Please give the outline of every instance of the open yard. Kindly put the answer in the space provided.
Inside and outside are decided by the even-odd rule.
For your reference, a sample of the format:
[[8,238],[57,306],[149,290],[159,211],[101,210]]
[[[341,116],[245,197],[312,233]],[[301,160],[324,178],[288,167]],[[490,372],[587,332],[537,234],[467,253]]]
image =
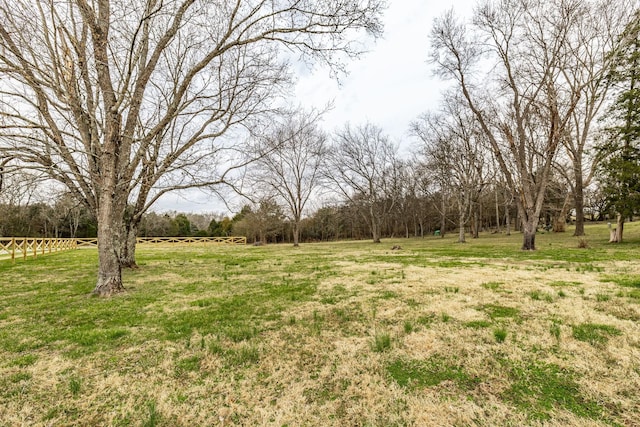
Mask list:
[[455,243],[455,237],[384,241],[376,246],[369,241],[257,247],[245,246],[141,246],[138,254],[140,269],[123,273],[128,293],[105,300],[91,296],[97,268],[96,249],[81,249],[16,262],[0,261],[0,425],[213,426],[221,425],[312,426],[573,426],[640,426],[640,227],[631,222],[625,230],[627,241],[620,245],[607,245],[607,225],[594,225],[587,229],[589,248],[578,248],[578,240],[569,233],[538,235],[536,253],[520,252],[521,236],[485,235],[464,245]]

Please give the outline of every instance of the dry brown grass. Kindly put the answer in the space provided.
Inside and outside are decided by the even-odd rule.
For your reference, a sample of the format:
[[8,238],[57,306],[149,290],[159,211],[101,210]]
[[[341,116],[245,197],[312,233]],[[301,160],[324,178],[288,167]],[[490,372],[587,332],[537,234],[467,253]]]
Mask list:
[[[122,302],[142,295],[156,287],[189,286],[198,274],[205,283],[193,291],[170,292],[140,304],[140,310],[155,316],[173,316],[190,309],[196,315],[219,306],[194,306],[193,301],[242,296],[263,305],[262,287],[313,279],[314,291],[305,298],[273,301],[281,307],[276,315],[250,317],[258,333],[236,341],[217,329],[192,328],[185,338],[167,338],[160,317],[157,324],[122,325],[129,333],[121,344],[74,354],[77,345],[61,340],[23,351],[1,350],[0,378],[6,391],[0,393],[0,425],[151,425],[182,426],[206,425],[283,426],[469,426],[526,425],[569,426],[640,425],[640,305],[637,300],[619,293],[626,289],[604,280],[604,275],[640,274],[637,262],[600,260],[591,264],[597,269],[576,271],[575,265],[557,261],[432,256],[442,264],[412,262],[425,243],[402,241],[403,250],[395,253],[362,244],[335,246],[311,245],[294,252],[289,247],[233,248],[226,254],[228,279],[214,287],[211,277],[221,279],[220,263],[205,249],[197,248],[192,262],[170,264],[155,251],[141,252],[142,268],[128,277],[132,289]],[[535,391],[526,404],[509,395],[517,381],[517,367],[524,366],[525,378],[535,382],[532,365],[556,366],[574,379],[581,406],[598,405],[600,416],[558,401],[549,408],[540,406]],[[457,374],[429,385],[403,384],[392,376],[388,366],[395,361],[441,361]],[[571,327],[585,323],[610,325],[621,332],[601,346],[576,340]],[[18,326],[25,320],[15,311],[0,319],[0,327],[22,331]],[[390,336],[390,348],[375,350],[374,338],[382,333]],[[228,261],[245,255],[256,259],[236,268]],[[505,342],[497,342],[493,330],[500,327],[507,331]],[[16,362],[27,354],[37,357],[33,363]],[[496,307],[511,309],[504,317]],[[313,261],[328,268],[314,269]],[[532,384],[537,391],[548,385]],[[461,265],[446,266],[456,259]],[[73,381],[80,383],[74,392]],[[21,297],[34,298],[29,292]]]

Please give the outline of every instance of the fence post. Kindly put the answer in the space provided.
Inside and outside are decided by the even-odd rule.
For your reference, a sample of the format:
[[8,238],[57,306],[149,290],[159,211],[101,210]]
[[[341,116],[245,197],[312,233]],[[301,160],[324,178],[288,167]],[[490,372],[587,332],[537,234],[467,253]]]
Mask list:
[[12,239],[11,248],[12,246],[11,256],[12,264],[15,264],[15,256],[16,244],[15,237],[13,237]]
[[23,260],[25,260],[26,262],[27,256],[27,238],[25,237],[23,241]]

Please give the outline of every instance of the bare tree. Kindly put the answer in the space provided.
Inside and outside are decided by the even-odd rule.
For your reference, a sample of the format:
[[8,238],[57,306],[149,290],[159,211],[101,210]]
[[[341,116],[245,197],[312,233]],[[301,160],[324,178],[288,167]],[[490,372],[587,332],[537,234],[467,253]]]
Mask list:
[[326,160],[328,136],[319,128],[318,123],[322,115],[322,111],[301,111],[286,116],[284,122],[276,126],[273,132],[258,140],[259,146],[256,151],[261,154],[255,165],[253,172],[255,181],[267,192],[274,195],[279,202],[285,206],[292,222],[293,246],[299,246],[300,224],[306,206],[313,194],[317,191]]
[[321,60],[339,69],[343,58],[356,56],[361,50],[352,37],[361,29],[378,36],[383,0],[360,1],[346,0],[258,0],[213,2],[193,0],[42,0],[0,0],[0,148],[11,156],[38,167],[62,183],[95,214],[98,222],[99,272],[94,293],[106,296],[123,290],[120,261],[125,210],[131,199],[138,215],[156,198],[152,193],[215,183],[226,177],[209,166],[226,163],[219,150],[238,147],[220,144],[231,129],[250,128],[252,119],[269,110],[269,101],[290,80],[279,53],[282,45],[306,59]]
[[580,90],[567,92],[562,70],[566,68],[568,46],[567,39],[582,9],[578,0],[545,1],[535,2],[528,0],[485,1],[476,9],[472,27],[460,22],[451,11],[436,21],[431,33],[432,48],[431,57],[439,75],[455,81],[458,89],[476,118],[489,143],[509,187],[517,190],[518,196],[516,200],[523,227],[523,250],[534,250],[536,232],[553,163],[580,95]]
[[390,142],[387,136],[383,134],[382,129],[370,123],[354,127],[348,124],[334,135],[335,140],[328,157],[328,166],[326,178],[349,202],[359,207],[359,211],[369,226],[374,243],[380,243],[381,235],[381,226],[384,218],[393,208],[397,195],[391,192],[393,175],[397,172],[398,159],[396,146]]
[[[411,132],[423,142],[422,152],[426,167],[431,170],[436,180],[443,183],[456,200],[458,215],[458,242],[465,243],[465,228],[478,204],[482,191],[488,182],[485,153],[486,149],[485,138],[475,119],[462,102],[454,96],[448,98],[443,104],[442,111],[435,114],[425,114],[411,124]],[[477,224],[474,229],[478,229]]]
[[566,156],[557,169],[566,180],[571,189],[564,206],[572,206],[569,202],[573,201],[576,214],[575,236],[584,236],[584,188],[589,186],[597,168],[599,157],[594,154],[595,137],[598,133],[599,124],[597,120],[601,115],[608,102],[612,81],[606,77],[616,56],[610,54],[615,49],[618,37],[630,19],[629,11],[637,7],[637,1],[633,0],[613,1],[592,1],[582,2],[582,11],[578,16],[567,39],[567,59],[565,65],[561,71],[568,91],[578,98],[577,106],[572,111],[566,134],[562,141]]

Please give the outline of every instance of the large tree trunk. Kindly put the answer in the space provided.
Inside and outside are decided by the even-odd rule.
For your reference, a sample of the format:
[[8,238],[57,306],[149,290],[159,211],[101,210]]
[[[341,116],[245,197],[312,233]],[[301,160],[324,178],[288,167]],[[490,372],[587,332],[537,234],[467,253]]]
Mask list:
[[376,214],[374,206],[370,204],[369,209],[369,213],[371,229],[372,238],[374,243],[381,243],[381,221]]
[[474,223],[472,239],[473,238],[475,239],[479,238],[480,221],[479,216],[479,207],[476,206],[476,208],[474,208],[473,215],[473,225]]
[[621,243],[623,239],[623,234],[624,224],[625,220],[623,215],[619,214],[617,216],[616,227],[610,230],[610,238],[609,243]]
[[536,233],[534,229],[532,232],[530,226],[526,224],[523,224],[523,243],[522,250],[528,250],[532,251],[536,249],[535,246],[535,241]]
[[576,214],[576,220],[575,227],[574,236],[585,236],[584,225],[585,220],[584,213],[584,191],[581,163],[579,168],[575,168],[574,174],[576,175],[575,177],[574,202]]
[[293,231],[292,229],[293,237],[293,246],[298,248],[299,244],[299,236],[300,232],[299,219],[295,219],[293,223]]
[[380,226],[376,218],[372,218],[371,232],[372,232],[373,243],[381,243]]
[[532,213],[534,212],[525,212],[528,214],[524,216],[522,221],[523,241],[522,250],[532,251],[536,250],[535,243],[536,231],[538,223],[538,217]]
[[96,286],[93,292],[100,296],[110,296],[124,291],[122,280],[119,252],[121,245],[122,219],[122,212],[117,208],[110,191],[104,191],[100,198],[100,203],[97,216],[98,228],[98,253],[99,263],[98,278]]
[[134,269],[138,268],[135,255],[136,251],[137,237],[138,225],[138,221],[132,221],[123,227],[124,233],[120,255],[120,264],[122,268],[129,268]]
[[523,236],[523,241],[522,250],[532,251],[536,250],[535,244],[535,240],[541,207],[541,203],[539,204],[538,209],[525,207],[522,202],[518,201],[517,204]]
[[459,233],[458,242],[461,243],[466,243],[465,236],[465,221],[466,223],[465,215],[461,213],[459,216]]

